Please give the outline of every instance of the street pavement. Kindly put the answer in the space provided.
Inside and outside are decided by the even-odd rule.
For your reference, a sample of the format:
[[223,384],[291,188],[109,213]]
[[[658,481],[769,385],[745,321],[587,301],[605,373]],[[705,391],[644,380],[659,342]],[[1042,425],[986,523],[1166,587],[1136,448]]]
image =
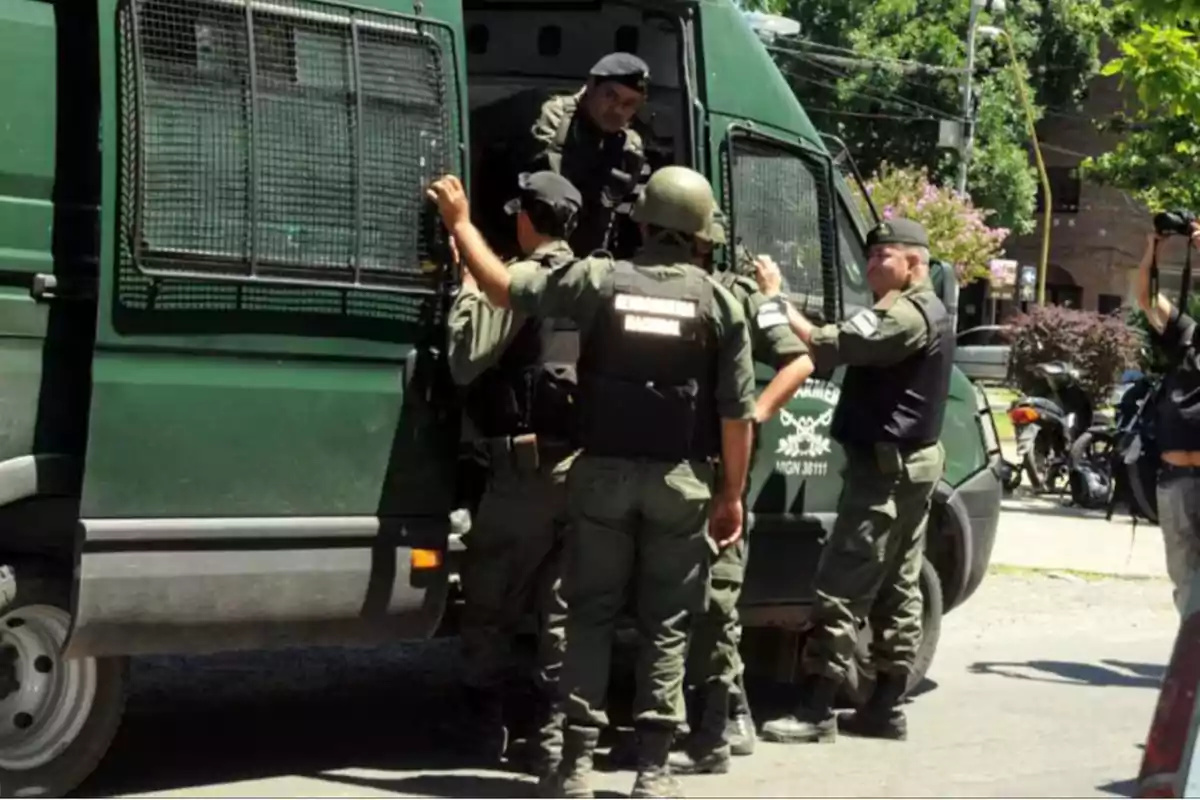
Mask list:
[[[968,603],[946,617],[940,647],[923,690],[909,706],[910,738],[905,744],[843,739],[834,745],[783,746],[761,743],[755,756],[738,759],[729,775],[684,778],[688,796],[766,796],[1079,797],[1129,796],[1177,621],[1165,580],[1098,577],[999,566]],[[101,771],[82,790],[83,796],[356,796],[511,797],[532,795],[532,779],[498,770],[476,770],[457,765],[431,734],[453,686],[455,651],[452,641],[363,652],[310,650],[288,653],[136,662],[129,718]],[[633,776],[627,771],[599,775],[600,796],[627,796]],[[1041,522],[1046,538],[1065,526],[1058,517],[1017,511]],[[1007,513],[1001,541],[1022,529]]]
[[[1061,499],[1033,498],[1020,490],[1005,502],[989,574],[976,595],[945,618],[938,652],[925,684],[909,706],[910,739],[902,744],[842,738],[836,745],[785,746],[761,743],[755,756],[736,759],[730,775],[683,778],[687,796],[744,797],[794,796],[1087,797],[1130,796],[1157,691],[1178,623],[1165,577],[1160,529],[1065,506]],[[454,759],[434,733],[455,691],[457,652],[453,639],[363,651],[316,650],[180,659],[135,660],[128,718],[108,758],[81,793],[87,796],[241,797],[328,796],[520,797],[533,793],[533,779],[506,771],[473,769]],[[597,777],[598,797],[626,796],[634,778],[630,772],[602,772]],[[771,713],[754,697],[760,721]]]

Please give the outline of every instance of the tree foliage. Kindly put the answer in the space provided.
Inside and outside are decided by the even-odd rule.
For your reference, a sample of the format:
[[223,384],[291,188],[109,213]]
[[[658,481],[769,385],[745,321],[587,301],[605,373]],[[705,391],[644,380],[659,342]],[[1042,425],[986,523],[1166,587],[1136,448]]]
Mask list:
[[[778,39],[771,51],[817,126],[843,137],[864,174],[876,171],[883,162],[925,168],[937,183],[954,183],[959,155],[938,145],[940,119],[962,119],[962,81],[970,3],[965,0],[751,0],[746,5],[771,13],[784,14],[801,22],[801,33],[795,40]],[[1017,80],[1025,82],[1039,118],[1043,107],[1070,108],[1083,99],[1088,81],[1098,68],[1098,45],[1110,17],[1101,0],[1009,0],[1003,24],[1012,36],[1021,63],[1013,66],[1006,45],[981,35],[978,39],[974,85],[977,98],[975,142],[967,187],[977,206],[997,210],[993,223],[1019,234],[1033,230],[1037,180],[1029,163],[1026,115],[1017,98]],[[983,13],[979,24],[999,23]]]
[[[990,275],[989,262],[1001,254],[1003,243],[1009,233],[1007,229],[989,226],[986,221],[992,212],[975,207],[970,198],[959,194],[952,189],[936,186],[924,168],[894,168],[885,162],[877,173],[865,185],[875,207],[885,219],[900,217],[918,221],[924,226],[933,245],[932,255],[955,266],[960,283],[965,284]],[[865,201],[860,200],[866,215]]]
[[1132,107],[1103,122],[1101,128],[1123,135],[1114,150],[1083,163],[1083,173],[1090,179],[1128,191],[1155,211],[1173,207],[1200,208],[1200,81],[1200,1],[1130,0],[1120,5],[1120,11],[1127,24],[1119,40],[1120,55],[1104,66],[1103,74],[1120,76],[1122,87],[1132,91]]

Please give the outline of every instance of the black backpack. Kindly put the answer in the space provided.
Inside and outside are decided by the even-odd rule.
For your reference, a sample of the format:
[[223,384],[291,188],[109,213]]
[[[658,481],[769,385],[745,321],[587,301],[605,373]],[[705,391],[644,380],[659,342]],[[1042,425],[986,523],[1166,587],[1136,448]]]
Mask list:
[[1117,411],[1117,436],[1112,455],[1113,490],[1106,518],[1110,521],[1117,506],[1122,506],[1134,520],[1145,519],[1152,523],[1158,523],[1156,490],[1160,456],[1160,450],[1157,438],[1157,406],[1162,387],[1162,378],[1146,376],[1130,387],[1123,396]]

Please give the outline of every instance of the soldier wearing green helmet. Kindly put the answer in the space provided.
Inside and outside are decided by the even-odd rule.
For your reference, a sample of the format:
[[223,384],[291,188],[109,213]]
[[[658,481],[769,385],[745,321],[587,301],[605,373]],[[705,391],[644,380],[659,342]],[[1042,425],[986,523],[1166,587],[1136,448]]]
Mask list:
[[693,617],[704,609],[710,555],[737,542],[742,535],[744,494],[752,445],[755,389],[749,330],[739,303],[702,268],[714,230],[716,203],[705,176],[684,167],[666,167],[654,173],[632,211],[646,245],[628,262],[598,254],[549,270],[506,269],[474,227],[460,181],[451,175],[435,182],[430,190],[468,268],[491,303],[533,315],[574,318],[582,335],[578,365],[581,451],[568,478],[569,513],[563,585],[567,605],[566,652],[559,684],[567,718],[560,770],[540,787],[545,796],[589,797],[593,753],[607,720],[605,706],[615,625],[632,591],[641,651],[637,660],[634,716],[638,737],[635,797],[680,797],[680,791],[667,763],[674,732],[684,720],[682,691],[686,650]]

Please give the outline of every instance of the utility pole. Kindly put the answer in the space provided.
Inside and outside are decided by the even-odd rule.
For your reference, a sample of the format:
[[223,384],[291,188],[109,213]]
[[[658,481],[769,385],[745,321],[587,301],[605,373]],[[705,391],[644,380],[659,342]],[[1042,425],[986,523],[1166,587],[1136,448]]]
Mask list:
[[983,11],[998,14],[1004,11],[1004,0],[971,0],[966,43],[966,63],[963,78],[963,104],[962,108],[963,130],[960,146],[960,158],[957,191],[962,194],[966,193],[969,166],[973,149],[975,120],[973,90],[973,78],[976,50],[978,16]]

